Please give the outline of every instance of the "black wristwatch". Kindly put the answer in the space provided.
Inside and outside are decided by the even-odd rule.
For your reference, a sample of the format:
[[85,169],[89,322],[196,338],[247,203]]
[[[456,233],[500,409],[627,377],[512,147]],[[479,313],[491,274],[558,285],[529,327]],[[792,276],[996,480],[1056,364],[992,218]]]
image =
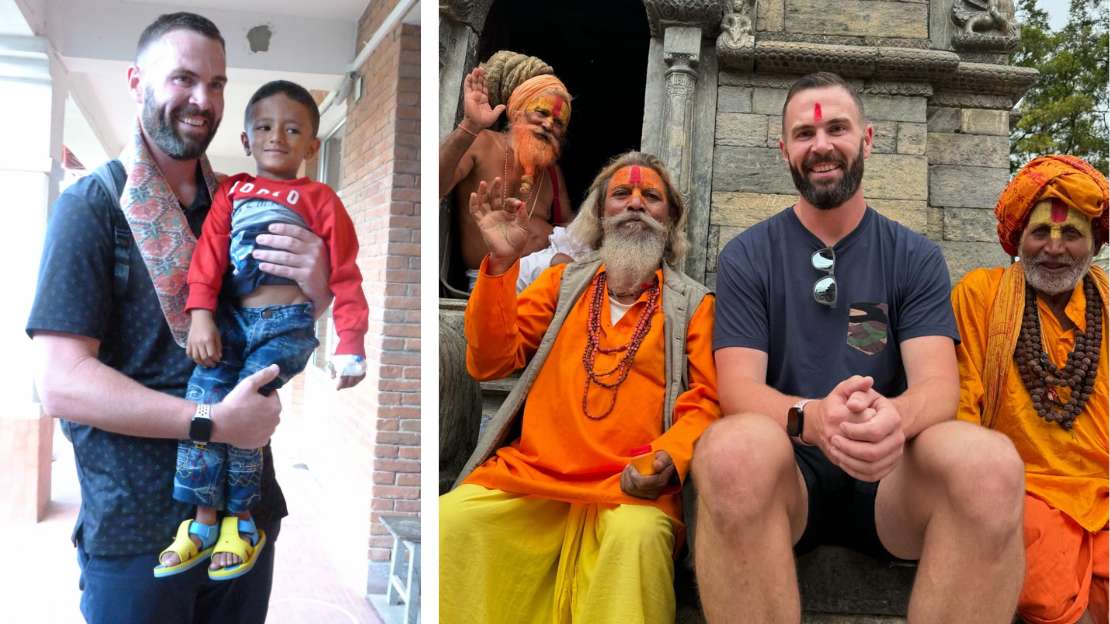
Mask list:
[[213,427],[211,417],[211,412],[212,404],[198,403],[196,409],[194,416],[191,421],[189,431],[189,439],[194,443],[203,445],[210,441]]
[[787,432],[790,437],[802,445],[813,446],[804,440],[803,436],[804,432],[805,414],[804,410],[806,405],[812,399],[802,399],[790,408],[787,415]]

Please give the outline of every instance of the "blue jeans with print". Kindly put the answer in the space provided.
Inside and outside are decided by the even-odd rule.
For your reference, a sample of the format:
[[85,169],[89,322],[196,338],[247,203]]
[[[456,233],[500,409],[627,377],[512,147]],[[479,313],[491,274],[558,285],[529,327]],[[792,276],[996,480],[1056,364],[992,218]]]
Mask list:
[[[186,399],[201,403],[218,403],[244,378],[272,364],[279,364],[279,376],[260,390],[264,394],[270,394],[304,369],[313,351],[319,344],[315,336],[311,303],[252,308],[241,308],[222,304],[216,314],[221,333],[223,359],[213,369],[198,365],[188,383]],[[186,440],[179,442],[173,497],[181,502],[227,510],[230,514],[248,511],[259,501],[263,457],[261,449],[241,449],[221,443],[198,444]]]

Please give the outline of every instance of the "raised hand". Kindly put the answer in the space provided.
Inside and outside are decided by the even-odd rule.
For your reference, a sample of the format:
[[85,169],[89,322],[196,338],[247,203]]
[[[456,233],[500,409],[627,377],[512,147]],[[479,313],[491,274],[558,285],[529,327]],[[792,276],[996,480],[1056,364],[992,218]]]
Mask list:
[[478,66],[464,78],[463,101],[464,117],[461,123],[466,130],[475,134],[481,130],[491,127],[497,120],[505,109],[505,104],[500,104],[494,108],[490,106],[484,71]]
[[470,212],[482,235],[485,243],[490,252],[490,260],[489,269],[492,274],[501,274],[511,266],[523,253],[529,240],[528,217],[523,202],[513,198],[506,198],[503,205],[501,197],[502,180],[496,177],[491,185],[481,181],[476,192],[471,193],[469,200]]

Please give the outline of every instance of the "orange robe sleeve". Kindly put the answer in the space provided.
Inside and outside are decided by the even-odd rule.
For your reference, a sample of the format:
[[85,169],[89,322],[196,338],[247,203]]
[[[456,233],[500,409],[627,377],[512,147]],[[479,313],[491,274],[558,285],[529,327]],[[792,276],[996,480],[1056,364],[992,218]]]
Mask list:
[[503,378],[524,367],[535,352],[554,314],[564,264],[546,271],[518,296],[514,287],[519,271],[519,261],[503,274],[494,276],[488,273],[488,255],[482,262],[478,279],[465,312],[464,331],[467,342],[467,367],[471,376],[479,380],[486,380]]
[[994,301],[998,280],[990,280],[991,271],[1000,273],[1001,269],[979,269],[969,273],[956,285],[951,294],[952,304],[960,337],[956,346],[960,378],[960,396],[957,414],[957,419],[976,424],[982,424],[983,399],[985,394],[983,371],[986,357],[990,304]]
[[720,408],[718,403],[716,369],[713,359],[712,340],[715,299],[709,294],[702,301],[691,318],[687,332],[686,350],[688,361],[688,389],[677,398],[671,427],[652,443],[652,450],[664,450],[670,455],[681,481],[685,482],[696,441],[709,424],[720,417]]

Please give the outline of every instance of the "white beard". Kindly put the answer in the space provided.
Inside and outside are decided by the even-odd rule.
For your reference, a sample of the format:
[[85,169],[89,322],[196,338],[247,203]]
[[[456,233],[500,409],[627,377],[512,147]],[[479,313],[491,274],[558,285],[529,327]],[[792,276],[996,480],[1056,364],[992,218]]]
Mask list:
[[602,219],[604,234],[599,254],[606,267],[607,279],[610,289],[617,292],[629,292],[640,284],[647,282],[661,265],[667,240],[667,228],[644,213],[625,212],[619,215]]
[[1088,271],[1092,262],[1093,252],[1089,252],[1083,257],[1072,259],[1072,265],[1065,273],[1054,275],[1047,272],[1040,267],[1046,256],[1043,252],[1031,257],[1019,252],[1019,256],[1022,263],[1026,281],[1037,291],[1050,295],[1056,295],[1073,290],[1077,284]]

